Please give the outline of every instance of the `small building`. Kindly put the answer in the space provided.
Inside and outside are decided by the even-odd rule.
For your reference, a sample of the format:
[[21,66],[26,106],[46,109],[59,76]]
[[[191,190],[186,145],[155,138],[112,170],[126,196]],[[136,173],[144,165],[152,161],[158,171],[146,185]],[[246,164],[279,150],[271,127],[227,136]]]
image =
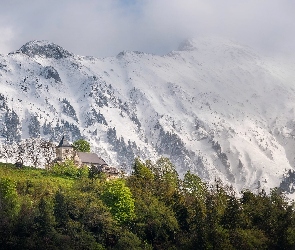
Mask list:
[[55,160],[60,161],[64,161],[68,159],[73,159],[73,157],[75,153],[75,151],[72,145],[66,140],[65,140],[64,136],[63,136],[59,144],[56,148],[56,153],[57,159]]
[[59,144],[56,148],[56,153],[57,157],[56,161],[62,162],[69,159],[69,160],[73,160],[76,165],[80,167],[85,166],[98,168],[96,169],[106,174],[109,179],[115,178],[119,177],[119,172],[117,168],[109,166],[108,165],[104,160],[95,153],[81,152],[76,151],[74,148],[63,136]]

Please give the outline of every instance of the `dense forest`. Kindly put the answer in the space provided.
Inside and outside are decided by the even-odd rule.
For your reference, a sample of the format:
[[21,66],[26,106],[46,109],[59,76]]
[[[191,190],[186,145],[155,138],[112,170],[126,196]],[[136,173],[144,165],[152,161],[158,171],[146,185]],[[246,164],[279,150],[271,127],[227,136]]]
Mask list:
[[179,178],[175,168],[167,158],[160,158],[157,162],[134,160],[132,175],[126,176],[122,174],[121,178],[109,180],[94,168],[78,168],[70,161],[54,165],[49,169],[39,169],[31,167],[17,167],[11,164],[0,164],[0,249],[159,249],[295,249],[295,216],[294,207],[278,189],[274,189],[268,194],[263,190],[253,192],[246,190],[237,195],[231,187],[224,185],[219,179],[210,185],[201,181],[199,177],[189,172],[183,178]]

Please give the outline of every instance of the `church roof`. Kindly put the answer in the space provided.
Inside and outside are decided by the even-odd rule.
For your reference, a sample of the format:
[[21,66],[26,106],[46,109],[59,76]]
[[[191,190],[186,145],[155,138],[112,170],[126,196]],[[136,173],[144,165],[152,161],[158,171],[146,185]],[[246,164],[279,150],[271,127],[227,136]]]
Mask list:
[[63,136],[58,146],[56,147],[72,147],[72,145],[70,145],[70,143],[66,140],[65,140],[64,136]]
[[92,164],[103,165],[107,165],[107,163],[101,158],[97,155],[98,154],[93,153],[77,152],[78,155],[82,162],[82,163],[87,164]]

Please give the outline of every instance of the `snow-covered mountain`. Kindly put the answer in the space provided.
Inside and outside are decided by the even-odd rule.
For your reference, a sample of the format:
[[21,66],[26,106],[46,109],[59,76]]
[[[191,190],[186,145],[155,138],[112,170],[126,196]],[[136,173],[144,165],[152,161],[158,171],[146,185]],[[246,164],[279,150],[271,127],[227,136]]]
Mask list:
[[[84,137],[91,142],[94,151],[101,155],[108,163],[116,166],[123,165],[127,170],[136,155],[144,159],[156,159],[161,155],[169,157],[182,175],[189,169],[206,180],[213,180],[216,176],[240,189],[247,188],[252,189],[278,186],[287,178],[282,175],[294,168],[295,160],[295,65],[259,55],[249,48],[227,40],[212,38],[188,40],[181,44],[179,49],[163,56],[155,55],[132,51],[123,51],[115,57],[101,58],[75,55],[55,44],[45,41],[33,41],[26,44],[16,51],[9,54],[0,56],[0,128],[2,140],[11,142],[30,137],[44,137],[57,142],[65,133],[71,141]],[[284,183],[285,190],[290,187],[289,183]]]

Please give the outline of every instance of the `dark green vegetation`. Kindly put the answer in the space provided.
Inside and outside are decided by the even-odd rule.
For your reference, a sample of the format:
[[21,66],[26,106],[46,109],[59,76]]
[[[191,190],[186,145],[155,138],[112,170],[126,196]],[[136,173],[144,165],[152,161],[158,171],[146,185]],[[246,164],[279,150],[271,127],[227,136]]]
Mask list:
[[292,205],[288,204],[284,196],[275,189],[268,195],[263,191],[257,194],[244,190],[239,199],[230,187],[224,186],[219,180],[210,186],[202,182],[199,177],[188,172],[182,181],[179,177],[175,169],[168,159],[162,158],[155,163],[148,161],[144,163],[136,159],[133,168],[133,173],[123,179],[111,180],[107,181],[102,174],[94,175],[89,173],[88,169],[77,169],[70,160],[64,164],[56,165],[48,170],[29,168],[18,168],[8,164],[1,164],[0,169],[0,249],[162,249],[294,249],[295,243],[295,213]]

